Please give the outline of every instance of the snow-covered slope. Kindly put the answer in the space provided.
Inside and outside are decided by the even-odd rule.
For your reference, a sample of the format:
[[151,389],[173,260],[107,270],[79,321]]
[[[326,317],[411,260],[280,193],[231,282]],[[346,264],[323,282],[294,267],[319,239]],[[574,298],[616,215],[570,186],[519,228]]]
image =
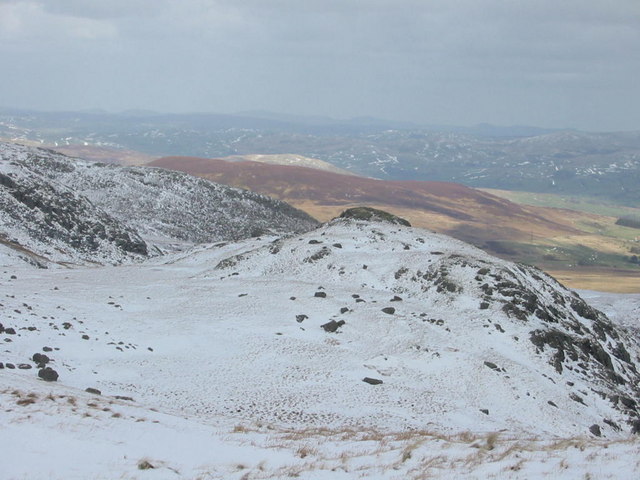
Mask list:
[[[473,247],[450,238],[402,225],[339,219],[305,234],[287,238],[269,237],[211,245],[133,265],[92,269],[53,270],[15,269],[5,272],[0,281],[5,296],[1,300],[3,329],[13,328],[0,358],[1,362],[33,367],[32,355],[46,350],[64,388],[98,388],[105,394],[132,397],[139,405],[169,414],[185,414],[204,422],[276,426],[296,430],[325,428],[356,431],[427,431],[445,435],[502,433],[513,438],[599,436],[619,440],[638,428],[638,365],[640,352],[637,340],[539,270],[496,259]],[[14,380],[35,382],[36,369],[3,370],[1,377],[7,392]]]
[[128,260],[145,257],[148,253],[147,246],[137,233],[68,187],[49,180],[39,168],[30,168],[18,159],[27,153],[30,149],[0,143],[0,240],[4,249],[10,248],[18,253],[14,255],[40,266],[46,266],[49,261],[60,262],[101,262],[118,263]]
[[179,247],[196,243],[239,239],[271,232],[280,234],[305,231],[318,225],[312,218],[284,203],[246,191],[216,184],[181,173],[141,167],[122,167],[72,159],[50,151],[0,142],[0,231],[5,239],[54,261],[116,263],[153,254],[169,246]]
[[[292,345],[306,344],[323,359],[315,374],[305,373],[291,375],[300,382],[311,383],[321,402],[308,397],[282,400],[299,404],[305,414],[297,421],[326,423],[335,418],[343,424],[340,405],[368,405],[366,410],[359,408],[357,423],[380,422],[382,417],[411,429],[427,425],[456,430],[480,426],[486,429],[504,429],[551,434],[578,434],[597,424],[607,434],[638,429],[638,343],[574,294],[534,267],[510,264],[450,238],[408,228],[340,220],[302,237],[281,241],[222,260],[206,277],[244,282],[295,282],[299,287],[291,290],[293,309],[309,316],[301,325],[305,333],[290,331]],[[329,319],[346,323],[321,348],[311,339]],[[365,375],[385,381],[376,389],[365,389],[359,381]],[[316,380],[312,378],[334,377],[340,386]],[[326,294],[326,298],[312,298],[316,290]],[[350,411],[346,416],[352,423],[357,415]],[[327,404],[333,403],[333,413],[326,412]],[[308,414],[308,409],[319,409],[318,415]]]

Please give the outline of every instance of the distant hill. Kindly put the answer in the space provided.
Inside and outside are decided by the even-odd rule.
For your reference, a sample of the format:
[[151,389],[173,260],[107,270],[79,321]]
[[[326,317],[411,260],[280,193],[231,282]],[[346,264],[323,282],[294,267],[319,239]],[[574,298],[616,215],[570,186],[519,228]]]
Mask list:
[[[150,166],[182,171],[221,183],[248,189],[272,196],[312,212],[320,219],[334,216],[347,205],[377,205],[389,209],[409,210],[439,217],[439,221],[430,225],[414,217],[413,223],[440,231],[455,229],[458,236],[479,243],[484,239],[495,238],[488,233],[498,227],[504,230],[503,236],[512,239],[530,237],[532,229],[539,235],[563,232],[568,235],[578,231],[549,219],[534,208],[523,207],[504,199],[458,184],[443,182],[397,181],[372,179],[295,166],[272,165],[254,162],[230,162],[219,159],[208,159],[188,157],[167,157],[150,162]],[[465,234],[465,226],[470,228],[469,233]]]
[[119,263],[198,243],[240,239],[270,233],[279,234],[308,231],[318,224],[313,218],[285,203],[251,192],[217,184],[182,173],[145,167],[125,167],[73,159],[51,151],[0,142],[0,243],[6,248],[30,254],[32,260],[42,264],[40,257],[57,262],[86,263]]
[[366,118],[345,120],[278,115],[260,112],[237,115],[202,114],[167,115],[150,112],[145,113],[113,114],[77,112],[29,112],[0,109],[0,137],[19,142],[31,141],[55,148],[71,148],[75,145],[107,147],[122,151],[138,151],[155,157],[175,155],[214,158],[232,156],[293,154],[320,160],[357,174],[381,179],[441,181],[454,182],[476,187],[589,196],[633,206],[640,204],[640,132],[589,133],[572,130],[555,130],[523,126],[501,127],[485,124],[470,127],[454,126],[421,126]]
[[279,165],[298,166],[317,169],[345,175],[356,175],[349,171],[338,168],[331,164],[318,159],[310,158],[299,155],[291,154],[272,155],[255,154],[251,155],[237,155],[220,158],[221,160],[230,161],[247,161],[270,164]]

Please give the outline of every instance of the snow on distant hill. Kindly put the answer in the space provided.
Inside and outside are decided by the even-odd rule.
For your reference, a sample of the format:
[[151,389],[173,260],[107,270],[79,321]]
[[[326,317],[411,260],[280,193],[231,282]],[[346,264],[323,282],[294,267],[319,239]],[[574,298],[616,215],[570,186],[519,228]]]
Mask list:
[[[133,229],[126,226],[104,211],[94,206],[90,201],[67,186],[49,180],[40,168],[29,168],[24,161],[34,149],[0,143],[0,240],[5,248],[10,247],[20,252],[19,256],[40,266],[45,266],[49,260],[59,262],[105,262],[116,263],[146,256],[148,252],[146,244]],[[46,163],[46,151],[40,157]],[[47,258],[37,259],[38,255]]]
[[32,252],[56,261],[79,262],[118,263],[156,253],[167,248],[175,248],[196,243],[239,239],[266,233],[284,233],[305,231],[316,226],[317,222],[307,215],[282,202],[250,192],[221,185],[180,173],[141,167],[123,167],[73,159],[50,151],[0,142],[0,210],[2,214],[0,231],[11,244],[19,244]]
[[[638,444],[629,434],[638,429],[640,345],[630,334],[539,270],[497,259],[460,241],[409,226],[345,218],[297,236],[272,236],[212,244],[130,265],[54,270],[15,268],[0,276],[4,347],[0,375],[0,450],[9,458],[21,459],[8,470],[20,479],[37,473],[54,478],[198,478],[390,478],[445,477],[456,471],[460,478],[502,477],[521,470],[525,478],[575,467],[580,477],[597,473],[619,478],[634,478],[640,467],[628,461]],[[51,384],[37,379],[33,354],[46,354],[60,378]],[[70,459],[54,444],[66,441],[86,454],[91,463]],[[33,438],[46,438],[54,445],[44,451]],[[101,395],[85,393],[87,386],[101,391]]]

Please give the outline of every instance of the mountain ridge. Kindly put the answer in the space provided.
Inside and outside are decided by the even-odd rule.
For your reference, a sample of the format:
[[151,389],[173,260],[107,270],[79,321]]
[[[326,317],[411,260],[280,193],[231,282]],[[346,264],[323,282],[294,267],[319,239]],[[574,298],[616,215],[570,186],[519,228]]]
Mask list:
[[[300,232],[318,225],[314,219],[286,204],[254,193],[216,184],[181,173],[143,167],[124,167],[73,159],[51,151],[0,143],[0,167],[4,173],[0,179],[1,192],[7,200],[2,205],[3,233],[7,239],[31,249],[34,253],[61,261],[120,262],[198,243],[208,241],[232,240],[268,233]],[[45,224],[53,226],[58,230],[38,236],[36,231],[24,232],[25,228],[43,229]],[[75,205],[71,213],[67,212],[67,205]],[[77,231],[78,235],[68,237],[68,232]],[[45,247],[53,241],[54,251]],[[16,212],[22,212],[21,218],[16,218]],[[54,238],[67,240],[55,243]],[[38,243],[28,242],[39,237]]]

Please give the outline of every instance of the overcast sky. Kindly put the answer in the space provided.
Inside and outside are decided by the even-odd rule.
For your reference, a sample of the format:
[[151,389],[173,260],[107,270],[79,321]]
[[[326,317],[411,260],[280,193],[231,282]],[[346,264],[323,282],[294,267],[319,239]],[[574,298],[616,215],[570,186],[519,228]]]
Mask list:
[[253,110],[343,118],[369,116],[431,124],[470,125],[483,122],[505,125],[523,124],[547,127],[571,127],[590,130],[640,130],[640,0],[42,0],[0,0],[0,106],[53,110],[105,109],[111,111],[146,109],[164,112],[203,112],[230,113]]

